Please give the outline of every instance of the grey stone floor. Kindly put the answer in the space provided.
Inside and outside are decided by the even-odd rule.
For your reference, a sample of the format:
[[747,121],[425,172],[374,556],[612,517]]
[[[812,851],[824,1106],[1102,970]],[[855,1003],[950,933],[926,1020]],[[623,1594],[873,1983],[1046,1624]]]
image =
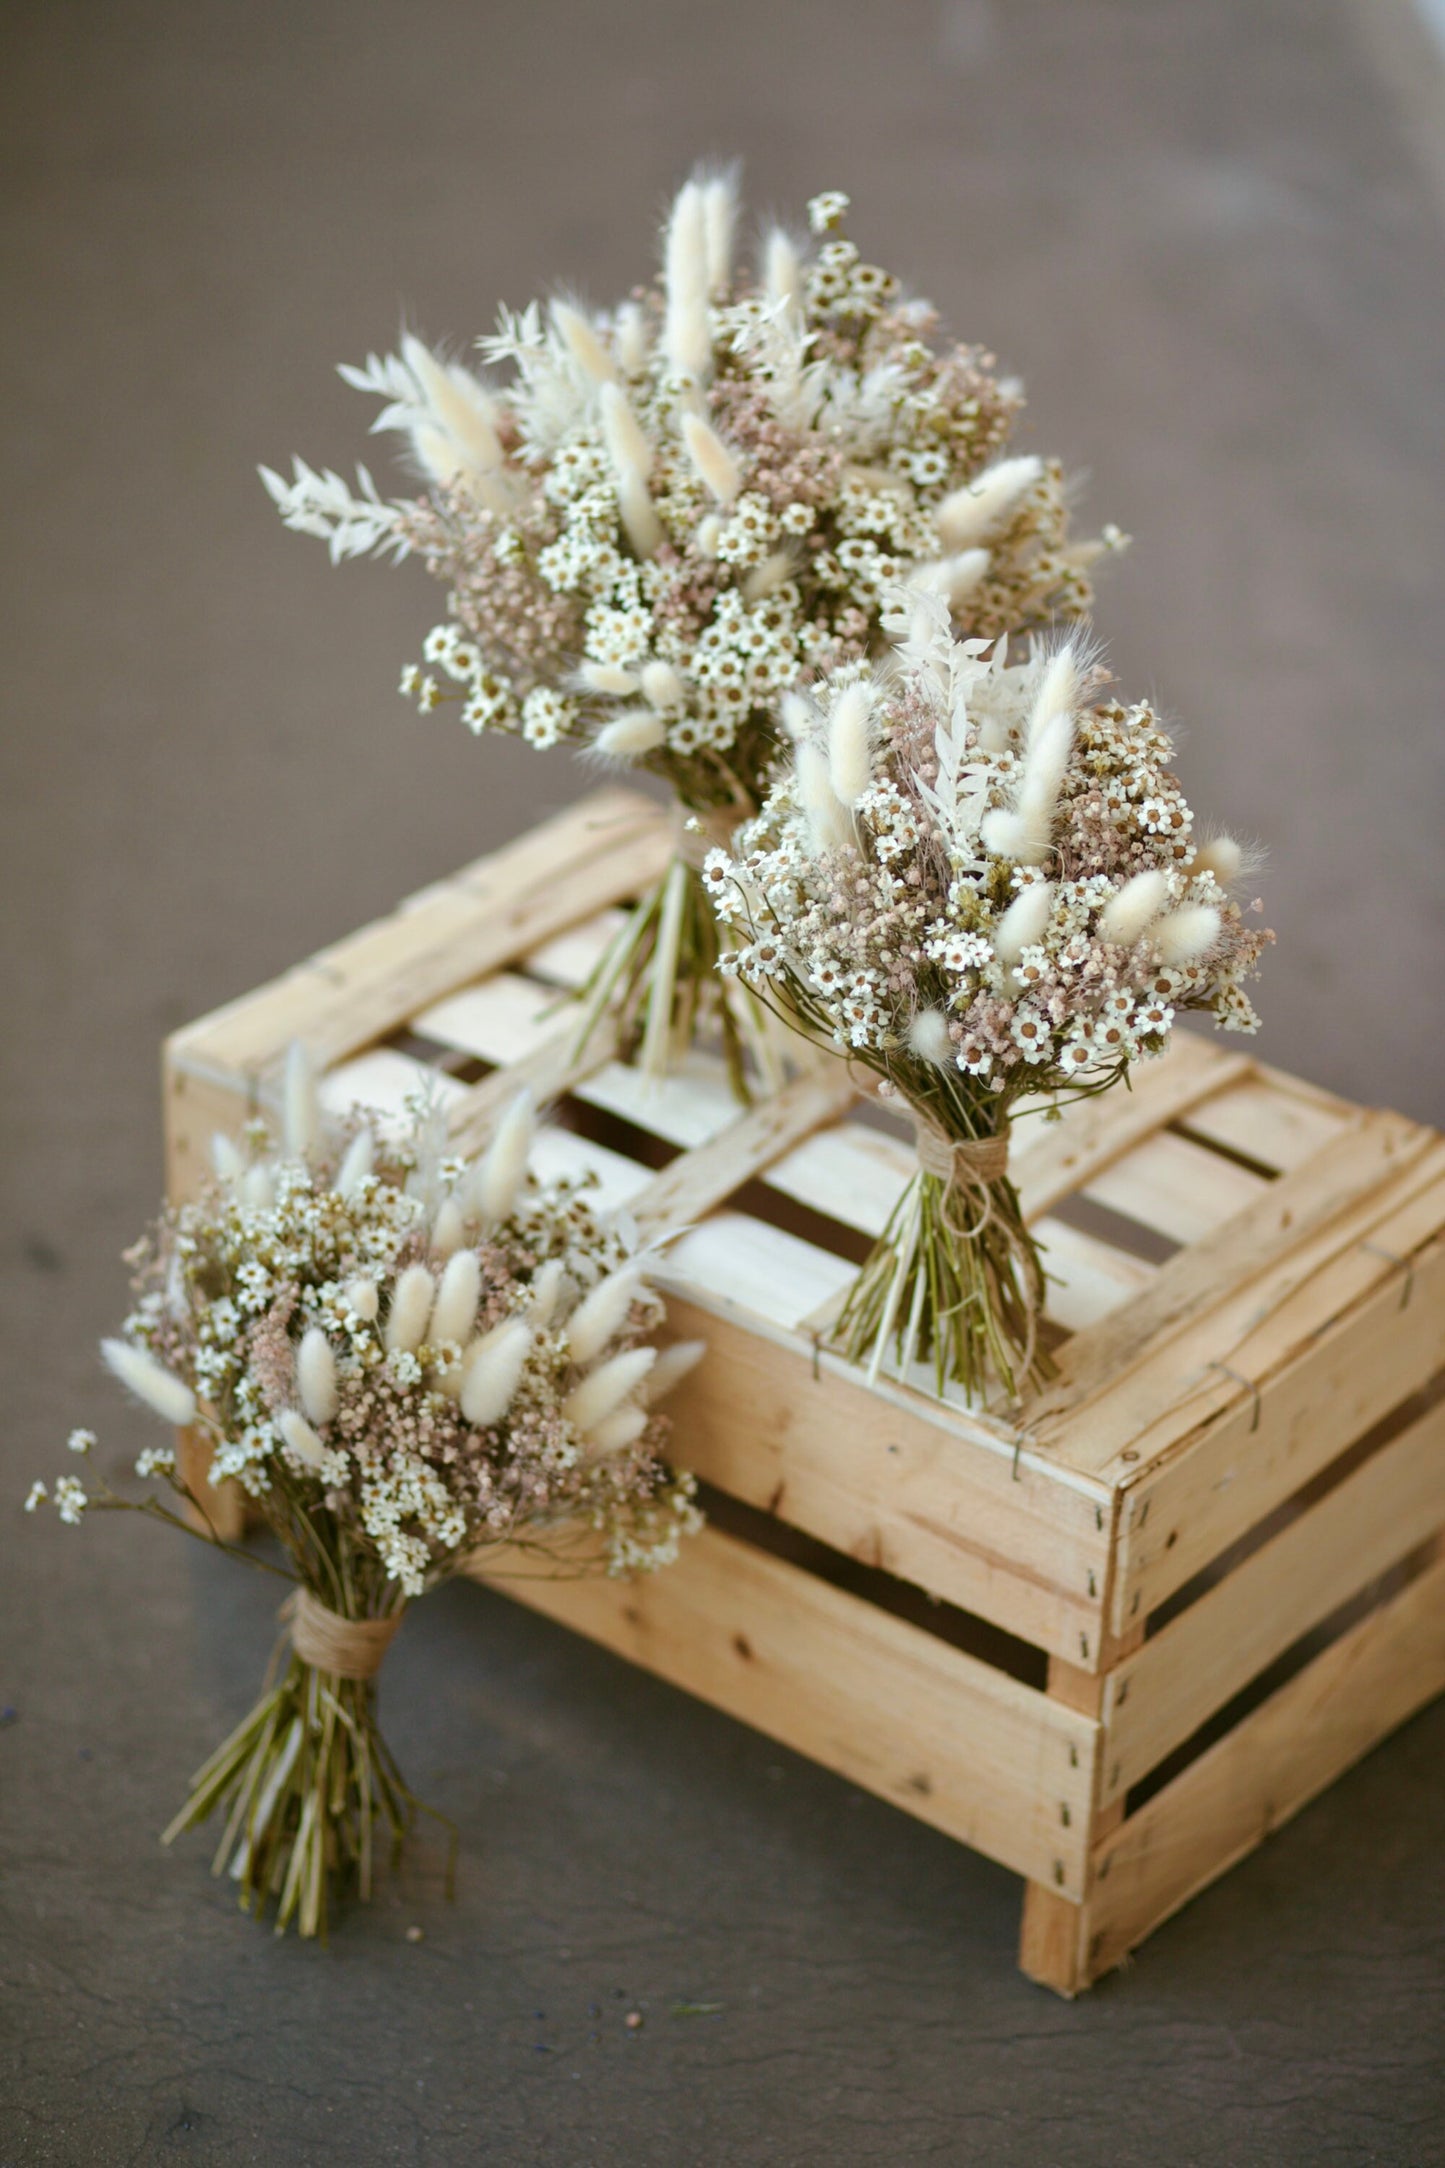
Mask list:
[[[663,198],[698,150],[744,155],[754,201],[791,210],[825,184],[854,193],[857,234],[1030,377],[1036,439],[1093,470],[1087,508],[1138,537],[1103,598],[1120,672],[1191,722],[1184,769],[1198,802],[1270,844],[1264,887],[1282,944],[1264,987],[1268,1056],[1355,1096],[1440,1119],[1442,337],[1440,81],[1402,0],[1078,0],[576,5],[12,0],[0,24],[4,401],[4,1296],[3,1496],[55,1467],[69,1423],[92,1419],[118,1468],[146,1434],[101,1382],[92,1346],[123,1300],[117,1257],[160,1190],[155,1047],[165,1029],[258,982],[578,789],[575,769],[406,717],[392,691],[431,600],[421,574],[328,569],[320,548],[280,534],[251,472],[256,459],[348,460],[364,413],[330,368],[389,341],[402,306],[429,332],[472,331],[552,277],[607,295],[638,273]],[[413,1781],[463,1826],[460,1900],[443,1905],[433,1856],[321,1954],[258,1933],[206,1876],[204,1843],[155,1844],[184,1777],[246,1705],[271,1638],[268,1585],[140,1524],[35,1525],[0,1507],[0,2164],[229,2163],[956,2163],[1047,2168],[1445,2161],[1445,1856],[1439,1839],[1445,1709],[1422,1717],[1072,2009],[1014,1974],[1017,1886],[1007,1875],[740,1729],[475,1589],[446,1590],[414,1614],[387,1667],[387,1721]]]

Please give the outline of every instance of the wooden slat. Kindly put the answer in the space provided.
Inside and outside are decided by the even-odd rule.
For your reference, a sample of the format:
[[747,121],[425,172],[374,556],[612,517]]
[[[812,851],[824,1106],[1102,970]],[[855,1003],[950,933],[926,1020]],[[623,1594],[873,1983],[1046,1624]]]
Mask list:
[[1377,1743],[1445,1688],[1445,1566],[1437,1564],[1348,1632],[1162,1790],[1100,1847],[1091,1899],[1093,1934],[1088,1958],[1091,1977],[1105,1973],[1175,1911],[1300,1810]]
[[162,1072],[166,1150],[166,1195],[172,1203],[192,1201],[212,1175],[210,1144],[217,1132],[236,1139],[255,1107],[243,1084],[196,1075],[167,1061]]
[[1102,1795],[1105,1805],[1124,1793],[1298,1639],[1445,1524],[1445,1403],[1429,1410],[1316,1504],[1255,1552],[1109,1674],[1103,1707],[1107,1735]]
[[557,993],[517,973],[503,971],[427,1007],[408,1020],[411,1031],[495,1065],[508,1065],[532,1056],[567,1027],[575,1040],[581,1025],[581,1011],[572,1003],[560,1003]]
[[886,1396],[834,1358],[760,1334],[756,1328],[669,1296],[669,1330],[708,1339],[709,1354],[669,1401],[678,1458],[708,1482],[813,1534],[838,1551],[887,1570],[1082,1666],[1099,1662],[1111,1526],[1107,1493],[1062,1484],[1049,1462],[1012,1457],[1000,1441],[951,1425],[937,1405],[898,1390]]
[[1405,1280],[1399,1262],[1426,1247],[1445,1224],[1445,1140],[1439,1141],[1338,1219],[1306,1236],[1259,1280],[1243,1274],[1223,1297],[1181,1326],[1094,1400],[1072,1411],[1057,1446],[1078,1469],[1135,1487],[1158,1465],[1196,1442],[1204,1424],[1244,1399],[1254,1422],[1255,1393],[1389,1280]]
[[929,1634],[752,1547],[711,1530],[690,1541],[677,1567],[636,1581],[497,1579],[497,1589],[586,1635],[1025,1875],[1081,1892],[1098,1726]]
[[390,1123],[404,1119],[408,1107],[420,1094],[430,1092],[440,1104],[452,1108],[464,1098],[467,1087],[446,1073],[390,1048],[380,1047],[334,1067],[319,1078],[318,1095],[323,1111],[339,1116],[355,1105],[373,1109]]
[[1228,1294],[1262,1279],[1272,1264],[1290,1257],[1309,1235],[1328,1228],[1427,1153],[1431,1134],[1398,1117],[1372,1113],[1263,1191],[1254,1204],[1161,1267],[1140,1299],[1069,1343],[1059,1354],[1059,1379],[1031,1410],[1032,1426],[1042,1435],[1056,1435],[1081,1404],[1108,1388],[1115,1389],[1146,1353],[1157,1349],[1183,1325],[1194,1323]]
[[525,1085],[543,1109],[573,1088],[595,1067],[611,1059],[616,1047],[616,1023],[611,1017],[601,1019],[580,1051],[575,1019],[569,1017],[527,1055],[470,1087],[449,1109],[449,1126],[455,1150],[469,1155],[478,1152],[488,1142],[500,1114]]
[[657,877],[671,854],[670,832],[661,809],[630,791],[606,790],[587,799],[366,929],[328,948],[280,979],[180,1032],[171,1043],[175,1059],[216,1072],[261,1072],[282,1061],[292,1038],[303,1037],[322,1066],[329,1066],[393,1031],[422,1007],[512,961],[551,935]]
[[1248,1077],[1184,1114],[1178,1125],[1186,1133],[1231,1149],[1279,1173],[1300,1164],[1342,1131],[1353,1118],[1353,1110],[1342,1102],[1324,1103],[1316,1095],[1289,1088],[1289,1081],[1268,1073]]
[[660,1287],[704,1304],[711,1312],[745,1321],[754,1332],[792,1332],[822,1306],[839,1298],[855,1276],[853,1265],[792,1234],[737,1211],[715,1211],[675,1240],[669,1240],[652,1275]]
[[1060,1122],[1047,1125],[1031,1116],[1015,1126],[1012,1170],[1028,1220],[1039,1218],[1094,1180],[1138,1143],[1251,1071],[1246,1057],[1226,1054],[1191,1033],[1175,1033],[1169,1052],[1158,1060],[1141,1064],[1129,1090],[1121,1088],[1068,1105]]
[[882,1232],[903,1190],[917,1169],[916,1155],[904,1140],[854,1120],[841,1119],[807,1136],[765,1171],[768,1187],[842,1224],[874,1237]]
[[615,1061],[600,1066],[576,1086],[576,1096],[591,1105],[622,1118],[648,1134],[689,1152],[727,1131],[739,1118],[739,1103],[721,1063],[694,1049],[679,1058],[665,1076],[653,1077],[634,1066]]
[[1312,1478],[1445,1366],[1445,1243],[1421,1257],[1409,1306],[1401,1309],[1401,1281],[1390,1278],[1314,1341],[1308,1341],[1262,1392],[1256,1417],[1253,1396],[1222,1380],[1232,1404],[1227,1412],[1125,1497],[1115,1595],[1114,1630],[1147,1615]]
[[842,1112],[857,1095],[842,1063],[834,1071],[812,1070],[789,1083],[658,1174],[638,1206],[638,1223],[647,1231],[658,1232],[699,1219],[810,1132]]
[[1082,1195],[1182,1245],[1196,1243],[1232,1216],[1254,1204],[1269,1185],[1268,1178],[1168,1131],[1161,1131],[1138,1144],[1087,1185]]
[[1042,1246],[1048,1279],[1047,1317],[1072,1333],[1088,1328],[1134,1297],[1149,1284],[1156,1268],[1056,1219],[1047,1218],[1034,1224],[1033,1232]]
[[523,960],[527,974],[556,988],[577,989],[583,986],[626,921],[626,912],[617,908],[609,908],[591,916],[527,953]]

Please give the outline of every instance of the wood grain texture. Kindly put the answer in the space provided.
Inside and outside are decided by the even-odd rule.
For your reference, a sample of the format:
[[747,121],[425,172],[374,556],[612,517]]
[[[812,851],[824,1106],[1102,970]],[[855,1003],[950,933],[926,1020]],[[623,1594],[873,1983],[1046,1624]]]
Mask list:
[[814,1759],[1017,1871],[1067,1891],[1083,1891],[1098,1725],[924,1632],[778,1559],[710,1529],[689,1543],[678,1567],[638,1580],[498,1578],[492,1585]]

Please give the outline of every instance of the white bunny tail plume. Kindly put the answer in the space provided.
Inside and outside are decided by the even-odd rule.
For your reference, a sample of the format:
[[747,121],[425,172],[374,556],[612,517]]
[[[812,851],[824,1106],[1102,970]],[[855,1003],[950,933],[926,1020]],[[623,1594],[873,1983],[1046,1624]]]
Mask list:
[[587,661],[580,665],[577,674],[577,683],[581,690],[604,696],[624,697],[637,693],[641,682],[635,673],[617,665]]
[[671,1392],[700,1362],[707,1351],[707,1343],[701,1338],[674,1342],[661,1351],[639,1390],[639,1397],[646,1406],[652,1406]]
[[1133,947],[1160,913],[1168,899],[1168,886],[1165,874],[1153,869],[1134,876],[1111,898],[1100,916],[1099,931],[1104,940],[1121,947]]
[[764,284],[767,296],[771,302],[789,304],[790,311],[796,309],[800,301],[802,285],[802,269],[799,251],[790,236],[780,228],[774,227],[766,235],[764,247]]
[[470,1341],[481,1296],[481,1267],[476,1251],[460,1248],[450,1257],[442,1274],[426,1335],[433,1347],[445,1342],[463,1347]]
[[262,1213],[271,1210],[275,1201],[275,1183],[271,1169],[265,1163],[257,1163],[246,1169],[240,1184],[240,1200],[248,1211]]
[[365,1322],[374,1322],[379,1310],[379,1292],[375,1281],[365,1276],[359,1276],[348,1283],[344,1290],[345,1299],[351,1311]]
[[1029,883],[1005,911],[993,930],[993,947],[998,960],[1009,967],[1017,963],[1024,949],[1042,939],[1051,916],[1056,884],[1051,881]]
[[612,360],[593,325],[579,309],[559,299],[554,299],[550,307],[552,323],[575,363],[591,382],[598,385],[615,381],[615,371]]
[[319,1468],[325,1456],[325,1445],[311,1425],[302,1414],[293,1409],[286,1409],[277,1417],[277,1428],[285,1444],[296,1457],[313,1469]]
[[396,1282],[383,1335],[384,1344],[388,1352],[412,1351],[422,1343],[429,1323],[436,1292],[436,1284],[432,1274],[423,1264],[415,1263],[405,1268]]
[[606,450],[615,475],[619,481],[630,475],[645,483],[651,471],[654,458],[653,449],[626,396],[614,382],[602,386],[599,393],[599,406]]
[[697,414],[686,411],[682,414],[681,431],[687,453],[697,473],[717,503],[724,506],[734,502],[742,486],[742,470],[737,460],[710,425]]
[[596,1359],[626,1323],[641,1286],[641,1269],[635,1264],[629,1264],[605,1277],[585,1297],[574,1312],[567,1328],[572,1362],[583,1369]]
[[649,1419],[647,1412],[640,1406],[630,1403],[624,1405],[595,1426],[588,1436],[588,1444],[593,1456],[600,1458],[622,1452],[636,1442],[646,1429]]
[[638,707],[626,711],[601,727],[592,740],[593,749],[601,755],[622,760],[633,760],[661,747],[666,741],[667,731],[663,719],[651,709]]
[[731,284],[734,234],[738,205],[738,178],[735,170],[730,169],[710,176],[703,185],[705,251],[708,285],[713,293],[725,293]]
[[434,1255],[444,1260],[450,1259],[461,1246],[465,1235],[464,1211],[457,1195],[453,1193],[443,1199],[433,1218],[430,1236],[430,1246]]
[[694,537],[698,554],[710,561],[716,557],[721,537],[722,524],[718,514],[707,514],[698,522]]
[[786,548],[771,553],[760,563],[745,574],[742,584],[744,600],[752,604],[775,592],[791,578],[796,568],[796,559],[792,551]]
[[1078,706],[1082,685],[1082,679],[1077,652],[1070,642],[1057,650],[1047,661],[1039,681],[1025,734],[1025,743],[1031,745],[1038,732],[1056,715],[1072,715]]
[[922,565],[910,577],[907,584],[912,589],[940,595],[952,606],[958,605],[974,592],[986,574],[991,560],[990,552],[983,548],[971,548]]
[[545,1330],[552,1322],[566,1287],[568,1276],[562,1260],[554,1257],[546,1261],[537,1273],[532,1285],[529,1321],[536,1330]]
[[303,1412],[312,1424],[321,1425],[329,1423],[337,1413],[338,1397],[335,1358],[325,1331],[312,1325],[303,1336],[296,1355],[296,1385]]
[[562,1403],[561,1415],[586,1437],[634,1391],[653,1366],[658,1352],[653,1346],[643,1346],[612,1357],[585,1376]]
[[919,1059],[937,1066],[951,1065],[954,1050],[945,1013],[936,1007],[918,1010],[908,1026],[907,1040],[910,1051]]
[[241,1179],[245,1170],[245,1163],[240,1151],[232,1139],[217,1131],[210,1139],[210,1158],[215,1175],[220,1180],[234,1187]]
[[1222,922],[1220,912],[1210,905],[1186,905],[1166,915],[1153,930],[1153,936],[1162,962],[1167,966],[1181,966],[1193,963],[1203,957],[1219,938]]
[[335,1190],[343,1197],[352,1197],[358,1193],[362,1185],[370,1176],[374,1168],[376,1146],[373,1131],[364,1127],[355,1134],[344,1155],[334,1183]]
[[494,424],[495,407],[479,380],[459,364],[443,365],[418,337],[406,333],[401,341],[402,355],[439,430],[450,440],[464,467],[484,473],[501,466],[503,454]]
[[637,557],[645,561],[655,556],[664,538],[663,528],[644,481],[634,472],[617,478],[616,490],[620,519],[629,543]]
[[146,1350],[121,1339],[107,1338],[100,1343],[102,1357],[112,1374],[132,1393],[166,1422],[178,1428],[186,1427],[195,1420],[197,1405],[194,1394],[187,1385]]
[[833,704],[828,723],[828,768],[833,791],[842,804],[851,809],[868,789],[871,779],[870,727],[872,712],[872,691],[865,682],[856,681],[844,688]]
[[680,672],[671,663],[655,659],[644,664],[641,673],[641,686],[644,697],[653,708],[664,711],[674,711],[682,707],[686,699],[687,686]]
[[512,1319],[494,1328],[470,1350],[463,1371],[460,1395],[461,1410],[467,1421],[475,1427],[485,1428],[501,1419],[515,1396],[532,1343],[531,1328],[520,1319]]
[[314,1066],[308,1048],[297,1039],[289,1046],[285,1067],[283,1093],[283,1137],[285,1149],[290,1156],[302,1157],[317,1143],[319,1132],[319,1107]]
[[708,212],[705,184],[695,179],[686,182],[675,200],[666,231],[664,254],[664,280],[666,292],[663,343],[667,360],[675,372],[702,381],[710,371],[712,358],[711,333],[707,308],[709,279]]
[[506,1219],[513,1209],[524,1178],[536,1130],[535,1102],[531,1090],[524,1089],[511,1101],[502,1116],[488,1150],[474,1169],[473,1194],[483,1225],[491,1227]]
[[618,361],[627,375],[640,375],[646,367],[650,350],[650,339],[646,317],[641,307],[633,300],[622,304],[616,312],[614,342]]
[[796,744],[803,742],[815,719],[815,712],[810,702],[802,695],[794,690],[783,694],[779,707],[779,717],[787,736]]
[[1002,529],[1028,491],[1038,482],[1043,470],[1041,460],[1031,455],[1001,460],[977,475],[972,482],[944,497],[936,512],[936,525],[942,541],[954,551],[988,542]]
[[1204,843],[1196,853],[1189,870],[1191,874],[1211,873],[1224,888],[1231,886],[1245,868],[1245,854],[1243,846],[1231,836],[1220,835]]
[[1044,862],[1052,846],[1052,828],[1059,793],[1073,743],[1074,721],[1068,714],[1054,714],[1031,742],[1014,809],[996,808],[985,816],[980,833],[987,850],[1020,864],[1035,865]]
[[822,747],[814,740],[807,740],[797,747],[795,766],[799,792],[815,851],[820,855],[829,851],[850,848],[855,841],[851,814],[838,798],[832,783],[828,758]]

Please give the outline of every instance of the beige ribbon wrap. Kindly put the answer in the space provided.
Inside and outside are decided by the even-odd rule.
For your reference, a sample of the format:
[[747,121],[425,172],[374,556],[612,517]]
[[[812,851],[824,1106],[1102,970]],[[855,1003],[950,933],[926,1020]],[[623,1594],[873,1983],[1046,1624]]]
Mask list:
[[347,1680],[365,1682],[375,1678],[403,1619],[401,1612],[386,1618],[348,1619],[336,1614],[305,1588],[298,1588],[281,1607],[280,1616],[288,1627],[293,1647],[302,1660],[316,1669]]

